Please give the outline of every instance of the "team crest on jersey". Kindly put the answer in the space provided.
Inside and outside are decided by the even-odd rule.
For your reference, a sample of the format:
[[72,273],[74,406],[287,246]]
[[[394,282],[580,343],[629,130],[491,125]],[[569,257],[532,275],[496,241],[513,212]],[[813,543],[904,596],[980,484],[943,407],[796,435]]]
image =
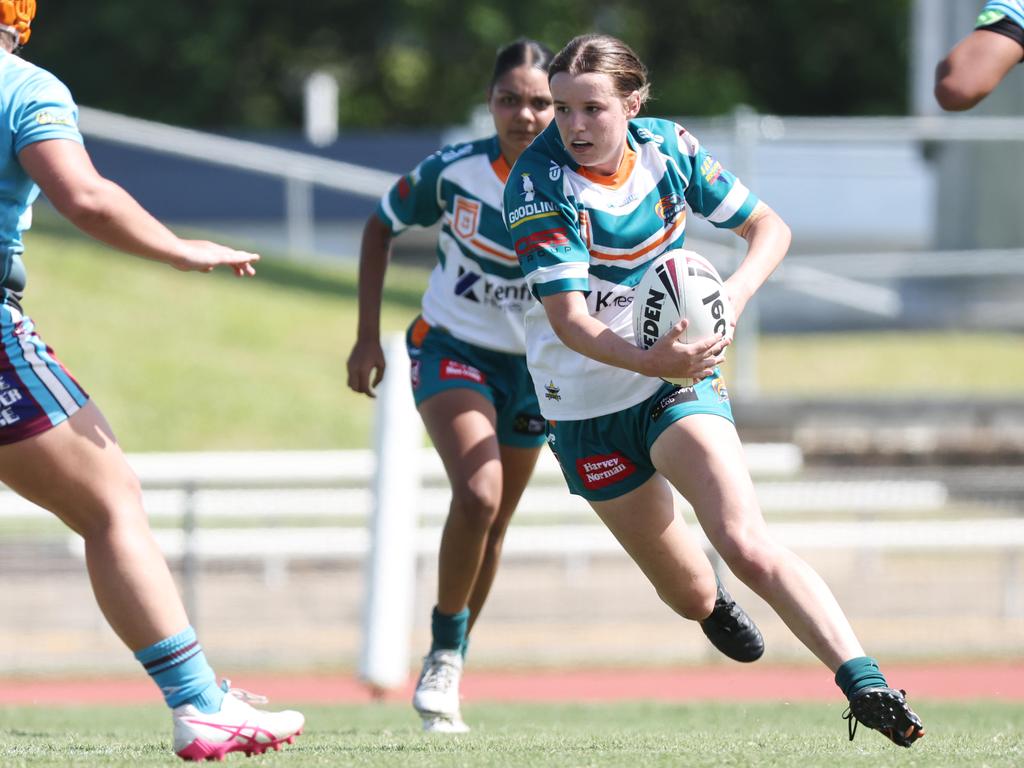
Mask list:
[[545,399],[556,401],[561,401],[560,389],[553,381],[549,381],[549,383],[545,385]]
[[549,179],[553,182],[555,182],[559,180],[561,176],[562,172],[561,166],[552,160],[550,163],[548,174]]
[[479,202],[471,200],[456,194],[453,215],[453,230],[460,237],[464,239],[470,238],[477,232],[481,207]]
[[525,202],[529,203],[534,201],[535,197],[535,188],[530,173],[525,172],[521,174],[522,182],[522,195]]
[[685,200],[679,195],[674,193],[662,197],[655,206],[655,211],[657,215],[667,223],[674,221],[685,208]]

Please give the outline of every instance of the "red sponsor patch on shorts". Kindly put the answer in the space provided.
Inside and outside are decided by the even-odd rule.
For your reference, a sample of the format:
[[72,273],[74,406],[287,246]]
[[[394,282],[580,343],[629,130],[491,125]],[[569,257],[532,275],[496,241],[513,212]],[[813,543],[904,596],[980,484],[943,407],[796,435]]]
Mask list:
[[479,369],[456,360],[446,358],[441,360],[440,373],[440,379],[446,380],[458,379],[472,381],[479,384],[485,383],[485,377]]
[[617,482],[633,474],[636,470],[636,465],[618,450],[610,454],[590,456],[576,461],[577,471],[586,488],[592,490],[600,489]]

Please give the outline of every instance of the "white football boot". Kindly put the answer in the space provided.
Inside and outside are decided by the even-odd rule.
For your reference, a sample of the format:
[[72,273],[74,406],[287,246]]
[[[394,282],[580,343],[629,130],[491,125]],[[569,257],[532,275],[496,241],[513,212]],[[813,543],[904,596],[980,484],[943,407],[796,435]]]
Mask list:
[[301,734],[304,724],[304,715],[295,711],[268,712],[256,709],[251,704],[266,704],[267,698],[230,687],[226,680],[222,685],[226,692],[219,712],[207,714],[188,703],[172,709],[174,727],[173,744],[174,752],[185,761],[222,760],[229,752],[242,751],[248,756],[261,754],[269,749],[280,750],[282,744],[294,742],[296,736]]
[[461,719],[459,688],[463,667],[463,658],[458,650],[437,650],[425,657],[422,671],[413,698],[413,705],[422,718],[424,731],[434,733],[467,733],[470,729]]

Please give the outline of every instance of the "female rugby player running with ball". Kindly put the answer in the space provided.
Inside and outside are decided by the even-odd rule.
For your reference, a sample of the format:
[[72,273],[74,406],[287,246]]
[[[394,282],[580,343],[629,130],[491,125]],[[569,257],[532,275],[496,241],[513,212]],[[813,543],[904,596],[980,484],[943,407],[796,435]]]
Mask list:
[[[525,275],[539,303],[526,317],[527,360],[550,431],[549,438],[572,492],[585,497],[670,607],[682,616],[707,622],[717,598],[713,568],[673,507],[672,486],[687,498],[710,541],[739,579],[768,602],[793,632],[831,671],[849,701],[851,739],[856,720],[880,731],[901,746],[909,746],[925,732],[901,692],[890,687],[873,659],[867,657],[829,588],[805,562],[772,540],[761,514],[717,366],[727,341],[716,337],[692,344],[678,342],[684,321],[646,352],[634,343],[629,300],[645,267],[662,252],[682,245],[688,211],[734,231],[748,242],[746,258],[725,284],[737,317],[784,256],[791,240],[788,226],[676,124],[661,119],[635,119],[649,92],[646,69],[629,47],[611,36],[591,35],[574,38],[553,60],[549,72],[556,121],[519,157],[505,190],[506,219]],[[699,379],[693,387],[677,387],[658,377]]]
[[78,111],[66,87],[50,73],[13,55],[14,48],[28,41],[36,7],[34,0],[0,0],[0,124],[2,208],[0,219],[0,379],[0,480],[25,498],[52,512],[84,539],[87,568],[98,604],[109,624],[159,686],[173,715],[173,751],[186,760],[222,758],[228,752],[260,753],[292,741],[304,725],[299,712],[266,712],[254,709],[246,692],[218,685],[176,591],[175,584],[149,528],[138,482],[101,412],[36,333],[32,320],[21,312],[25,280],[22,233],[30,225],[32,204],[41,188],[55,208],[81,230],[114,248],[182,270],[206,272],[224,266],[240,276],[254,275],[252,264],[260,257],[209,242],[181,240],[151,216],[119,186],[100,176],[90,161],[77,126]]
[[396,183],[364,226],[360,266],[358,335],[348,361],[349,387],[371,396],[385,373],[379,328],[382,289],[393,236],[412,225],[429,226],[441,219],[437,262],[422,302],[422,315],[413,322],[407,335],[415,403],[448,475],[453,495],[439,550],[437,602],[432,614],[432,642],[412,701],[427,731],[456,733],[468,730],[460,714],[459,687],[468,638],[496,576],[504,534],[543,446],[545,428],[526,366],[523,314],[533,304],[501,216],[502,191],[512,163],[551,120],[553,113],[546,72],[551,52],[535,41],[520,39],[503,48],[497,56],[487,98],[497,134],[492,137],[439,150]]

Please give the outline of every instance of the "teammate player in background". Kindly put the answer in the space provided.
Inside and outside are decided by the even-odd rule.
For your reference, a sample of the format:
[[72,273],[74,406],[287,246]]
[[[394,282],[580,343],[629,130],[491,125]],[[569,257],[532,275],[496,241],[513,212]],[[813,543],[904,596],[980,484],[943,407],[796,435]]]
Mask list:
[[935,96],[942,109],[953,111],[968,110],[983,100],[1024,57],[1024,3],[1020,0],[991,0],[984,7],[976,22],[974,31],[958,43],[939,64],[936,71]]
[[[505,190],[505,216],[530,287],[540,302],[526,317],[527,360],[550,431],[549,439],[572,491],[587,500],[652,583],[663,600],[687,619],[707,616],[716,593],[712,567],[672,505],[672,485],[687,498],[710,541],[739,578],[772,606],[795,635],[834,672],[836,681],[848,698],[851,739],[856,720],[880,731],[901,746],[909,746],[925,732],[900,691],[891,688],[874,660],[867,657],[829,588],[806,563],[771,539],[758,505],[718,367],[727,340],[713,338],[690,344],[678,342],[685,320],[646,352],[633,342],[631,302],[636,284],[652,258],[683,243],[685,222],[690,212],[733,231],[748,242],[746,258],[725,283],[737,316],[785,255],[791,234],[783,220],[727,171],[682,127],[662,119],[635,119],[649,92],[646,69],[629,47],[611,36],[577,36],[553,59],[549,73],[556,120],[516,162]],[[692,377],[700,381],[694,387],[677,387],[658,377]],[[587,472],[587,464],[604,467],[603,473]]]
[[123,189],[98,174],[84,149],[77,125],[77,109],[66,87],[50,73],[20,59],[12,51],[28,41],[36,8],[34,0],[0,0],[0,189],[0,240],[0,404],[0,480],[20,495],[49,510],[84,538],[87,568],[99,606],[111,626],[159,686],[173,715],[173,750],[186,761],[221,756],[233,750],[256,754],[292,741],[304,725],[299,712],[262,712],[249,705],[245,692],[218,685],[183,608],[169,570],[151,534],[141,500],[140,487],[103,415],[36,333],[31,319],[22,314],[21,300],[25,284],[22,233],[30,225],[31,205],[41,189],[59,212],[86,233],[120,250],[183,270],[208,272],[223,265],[241,276],[253,275],[257,256],[204,241],[181,240],[143,210]]
[[348,360],[348,386],[370,396],[383,377],[385,365],[379,326],[382,290],[392,238],[410,226],[442,223],[437,248],[438,260],[422,302],[422,313],[408,329],[407,344],[412,363],[412,387],[418,410],[447,472],[453,495],[439,551],[437,603],[432,612],[432,642],[412,701],[427,731],[455,733],[468,731],[460,713],[459,688],[469,633],[478,618],[496,574],[505,531],[536,463],[546,432],[524,359],[523,313],[533,303],[501,217],[501,197],[509,168],[553,115],[546,70],[552,52],[536,41],[520,39],[499,50],[487,95],[497,134],[487,139],[445,148],[430,156],[396,183],[364,226],[360,261],[358,337]]

